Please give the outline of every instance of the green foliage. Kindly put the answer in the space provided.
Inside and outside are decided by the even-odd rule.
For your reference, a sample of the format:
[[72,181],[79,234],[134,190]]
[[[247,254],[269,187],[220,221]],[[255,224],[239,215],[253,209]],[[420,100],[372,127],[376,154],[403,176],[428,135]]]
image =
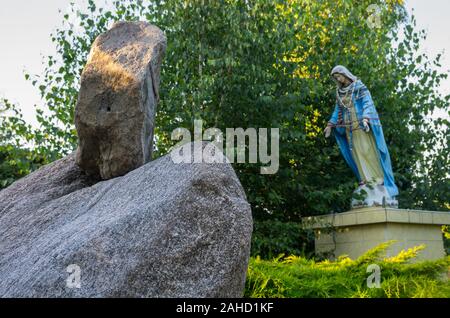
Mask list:
[[447,255],[450,255],[450,227],[449,225],[445,225],[441,227],[444,235],[444,247]]
[[31,127],[23,119],[23,115],[17,110],[16,106],[4,99],[0,101],[0,190],[7,187],[16,180],[25,176],[41,166],[50,162],[48,157],[42,152],[42,148],[35,148],[33,151],[24,145],[28,142],[33,142],[34,135],[30,135]]
[[[383,252],[394,242],[387,242],[374,248],[354,261],[343,255],[335,261],[323,261],[319,262],[296,256],[280,257],[270,260],[262,260],[258,257],[250,259],[246,282],[245,297],[256,297],[260,298],[271,297],[332,298],[344,297],[349,298],[354,297],[363,298],[372,297],[376,298],[433,297],[450,297],[450,282],[445,277],[450,268],[450,257],[434,261],[408,262],[416,256],[423,246],[409,249],[389,258],[383,257]],[[367,280],[372,271],[367,272],[367,267],[371,264],[377,264],[380,268],[380,288],[368,288]]]
[[21,178],[45,164],[45,158],[36,153],[32,152],[20,147],[16,147],[12,145],[0,145],[0,190],[7,187],[16,180]]
[[[21,123],[19,115],[12,114],[8,124],[0,127],[1,134],[6,135],[4,144],[26,148],[23,153],[7,153],[16,161],[30,161],[23,154],[38,153],[44,163],[52,161],[75,149],[77,139],[73,118],[81,73],[93,40],[117,20],[146,20],[160,27],[167,35],[168,45],[161,72],[160,102],[158,106],[155,129],[156,157],[166,154],[176,142],[169,139],[174,128],[183,127],[193,130],[193,119],[203,119],[204,128],[215,127],[225,131],[226,127],[280,128],[280,169],[276,175],[259,175],[259,164],[234,163],[234,167],[244,187],[256,220],[298,221],[301,216],[348,210],[356,180],[342,158],[334,141],[323,139],[322,131],[334,106],[334,84],[328,74],[335,64],[346,64],[370,89],[381,118],[400,192],[400,207],[448,210],[449,168],[448,121],[444,119],[429,120],[430,113],[437,110],[447,110],[450,96],[440,97],[437,87],[448,74],[437,72],[441,57],[432,58],[417,53],[425,34],[416,30],[415,19],[408,20],[401,1],[366,0],[355,2],[330,0],[320,1],[277,1],[269,0],[251,1],[225,0],[181,1],[177,0],[137,1],[112,1],[108,9],[100,8],[91,0],[85,9],[79,10],[73,5],[63,19],[63,24],[51,35],[58,54],[45,59],[46,70],[42,75],[25,75],[41,93],[43,104],[38,107],[39,128],[33,129]],[[381,10],[382,28],[370,28],[366,22],[369,15],[367,8],[370,4],[377,4]],[[393,45],[402,29],[406,35],[397,45]],[[21,177],[23,173],[8,174],[14,178]],[[29,172],[35,167],[27,162]],[[20,138],[18,146],[12,139]]]
[[302,229],[301,223],[291,222],[283,222],[276,220],[267,220],[263,221],[255,220],[252,238],[251,251],[251,256],[259,256],[264,259],[270,259],[280,254],[311,256],[310,252],[314,249],[311,243],[313,241],[312,232]]

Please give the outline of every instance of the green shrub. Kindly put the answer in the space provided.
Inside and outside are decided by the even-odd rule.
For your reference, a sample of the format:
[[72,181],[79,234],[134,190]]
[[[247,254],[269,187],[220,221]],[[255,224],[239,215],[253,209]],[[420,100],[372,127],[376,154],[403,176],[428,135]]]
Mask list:
[[256,219],[254,222],[254,228],[252,238],[251,256],[259,256],[264,259],[270,259],[280,254],[309,256],[313,254],[314,249],[313,232],[303,230],[300,223],[294,222],[283,222],[276,220],[270,220],[260,221]]
[[448,225],[444,225],[442,228],[444,236],[444,247],[446,254],[446,255],[450,255],[450,226]]
[[[388,258],[383,257],[385,250],[394,241],[390,241],[377,246],[355,260],[342,256],[335,261],[316,261],[302,257],[294,256],[283,257],[282,255],[271,260],[263,260],[258,257],[250,259],[245,290],[245,297],[255,297],[259,298],[272,297],[330,298],[353,297],[364,298],[368,297],[381,298],[398,298],[433,297],[446,298],[450,297],[450,283],[446,277],[450,264],[450,256],[434,261],[410,262],[424,246],[415,247],[401,252],[396,256]],[[369,288],[367,282],[371,272],[367,272],[369,264],[377,264],[380,268],[380,288]]]

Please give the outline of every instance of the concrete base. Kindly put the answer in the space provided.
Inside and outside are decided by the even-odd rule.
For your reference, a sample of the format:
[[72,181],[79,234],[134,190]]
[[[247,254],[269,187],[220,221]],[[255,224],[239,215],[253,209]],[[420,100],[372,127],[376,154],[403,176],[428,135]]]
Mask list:
[[339,256],[345,254],[354,259],[381,243],[391,240],[398,241],[390,246],[386,252],[387,257],[396,255],[402,250],[419,245],[425,244],[426,248],[420,252],[415,260],[431,260],[441,258],[445,256],[443,241],[442,225],[450,224],[450,212],[426,211],[376,207],[354,209],[348,212],[314,217],[303,217],[303,227],[315,230],[315,247],[316,253],[331,253],[330,259],[334,259]]

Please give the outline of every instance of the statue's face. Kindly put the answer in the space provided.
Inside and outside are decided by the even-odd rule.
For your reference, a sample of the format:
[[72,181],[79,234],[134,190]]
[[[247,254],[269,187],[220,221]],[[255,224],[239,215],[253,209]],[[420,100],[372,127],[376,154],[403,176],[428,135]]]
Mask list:
[[337,73],[335,73],[334,75],[333,73],[333,77],[343,86],[346,86],[352,82],[345,76],[341,74]]

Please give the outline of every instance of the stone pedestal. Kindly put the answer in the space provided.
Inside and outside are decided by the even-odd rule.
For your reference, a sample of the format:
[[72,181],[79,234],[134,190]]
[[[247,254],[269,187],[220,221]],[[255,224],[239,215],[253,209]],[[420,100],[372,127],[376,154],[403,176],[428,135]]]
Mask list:
[[431,260],[441,258],[445,256],[443,241],[442,225],[450,224],[450,212],[427,211],[377,207],[366,207],[352,210],[348,212],[303,218],[303,227],[315,230],[315,247],[316,253],[330,253],[330,258],[334,259],[339,256],[345,254],[354,259],[381,243],[391,240],[397,241],[387,249],[387,256],[394,256],[402,250],[419,245],[425,244],[426,248],[420,251],[416,260]]

